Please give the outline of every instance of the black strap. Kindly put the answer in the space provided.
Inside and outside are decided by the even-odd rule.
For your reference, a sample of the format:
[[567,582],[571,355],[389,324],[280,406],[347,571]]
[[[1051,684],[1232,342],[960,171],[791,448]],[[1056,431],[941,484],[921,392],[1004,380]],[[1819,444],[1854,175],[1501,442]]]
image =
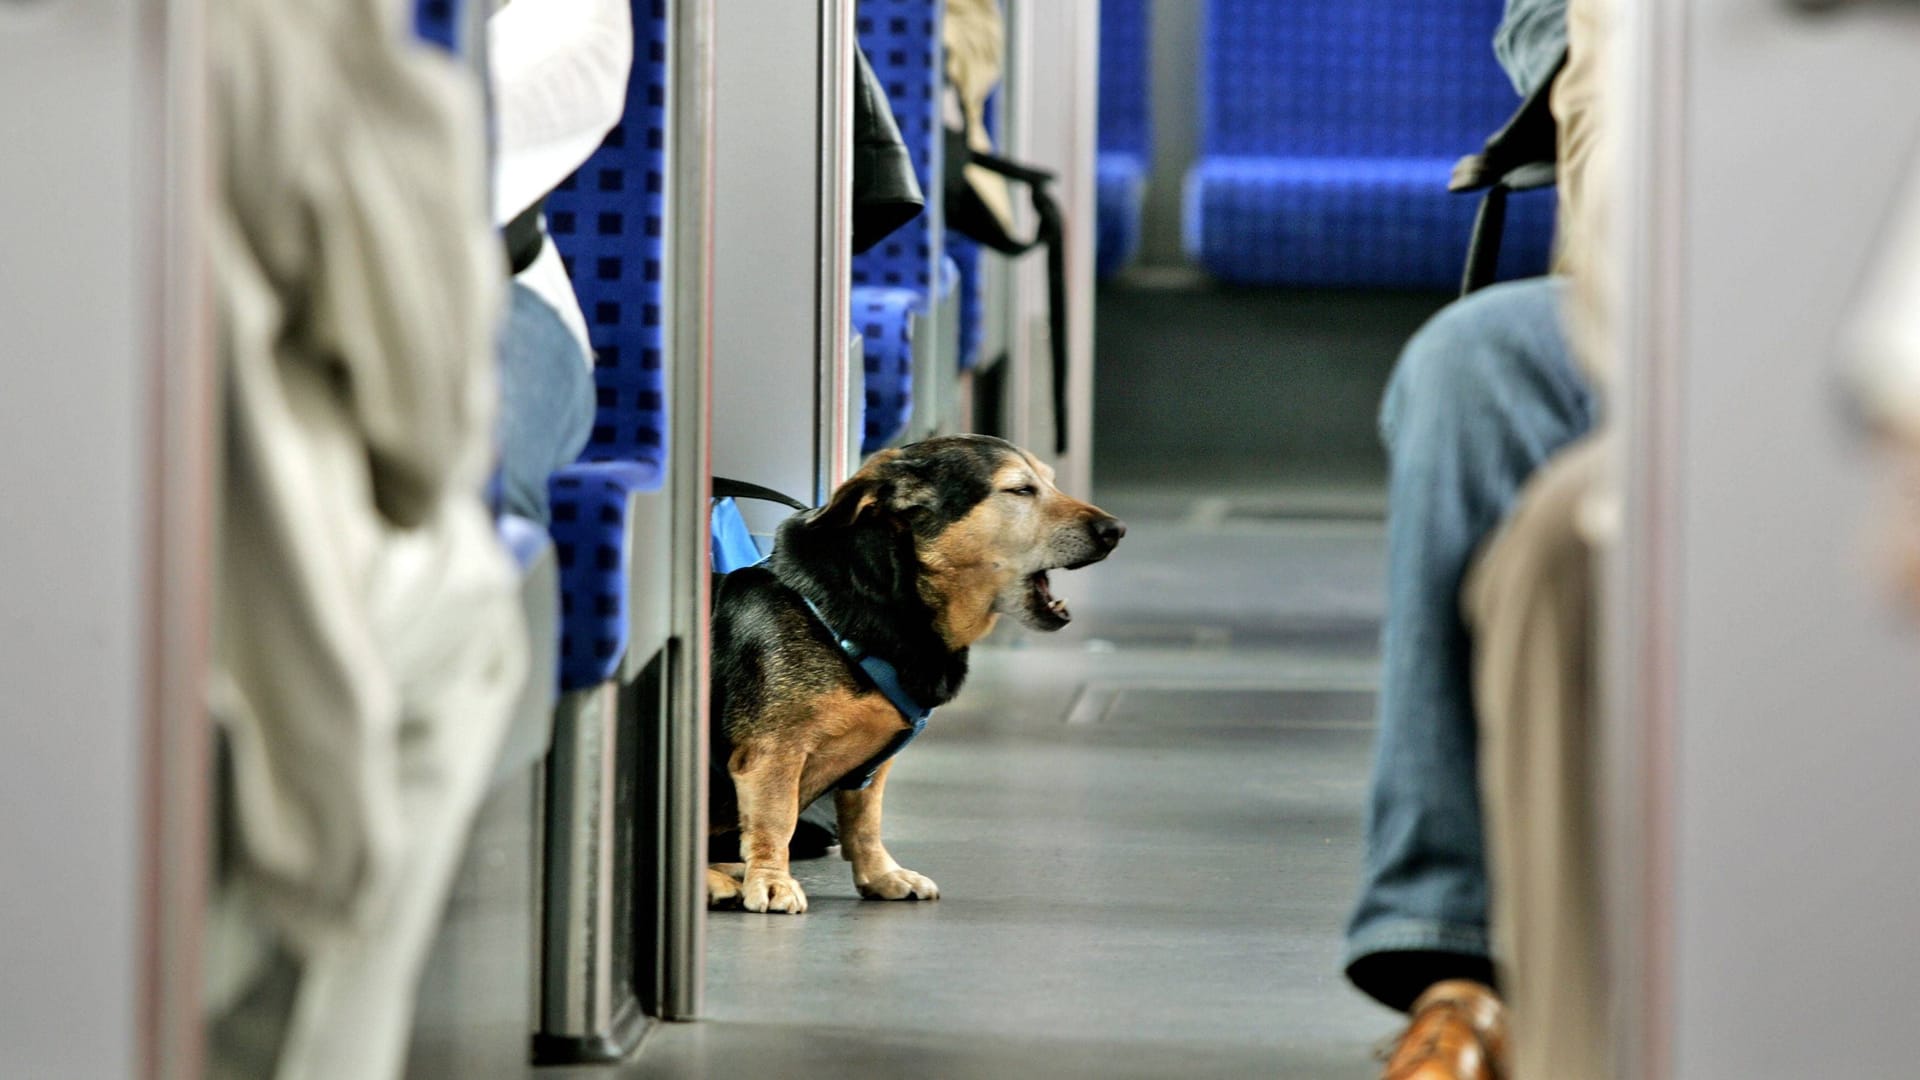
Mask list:
[[1461,296],[1467,296],[1497,280],[1509,194],[1554,184],[1558,127],[1551,109],[1551,89],[1568,61],[1564,48],[1549,74],[1500,129],[1488,137],[1481,152],[1461,158],[1455,166],[1448,188],[1454,192],[1485,191],[1476,214],[1462,275]]
[[884,89],[859,46],[855,46],[853,82],[852,233],[853,253],[858,254],[869,250],[923,212],[926,200]]
[[711,493],[713,498],[744,498],[777,503],[798,511],[805,511],[813,508],[796,499],[770,488],[748,482],[718,477],[713,477],[711,483]]
[[[1067,310],[1066,233],[1065,218],[1049,187],[1057,178],[1056,174],[967,147],[962,142],[969,163],[1027,185],[1038,225],[1031,240],[1020,241],[993,230],[965,231],[969,237],[998,252],[1012,256],[1022,255],[1044,244],[1048,257],[1049,326],[1056,454],[1068,450],[1068,404],[1066,391],[1069,359]],[[949,140],[948,150],[955,150],[955,141]]]
[[1462,192],[1481,190],[1503,182],[1509,190],[1523,190],[1552,183],[1558,136],[1557,122],[1551,107],[1551,89],[1568,61],[1564,48],[1546,77],[1521,104],[1502,127],[1487,138],[1480,152],[1458,160],[1449,183],[1449,191]]

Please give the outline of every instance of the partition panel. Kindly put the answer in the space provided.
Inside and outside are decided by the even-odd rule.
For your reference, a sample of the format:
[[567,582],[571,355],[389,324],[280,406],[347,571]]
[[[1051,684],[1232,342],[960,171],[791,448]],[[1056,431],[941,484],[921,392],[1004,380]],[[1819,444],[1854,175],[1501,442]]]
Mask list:
[[[1065,387],[1067,424],[1064,453],[1056,451],[1045,260],[1039,253],[1022,260],[1012,271],[1008,383],[1009,437],[1054,463],[1065,489],[1084,494],[1091,490],[1095,214],[1099,0],[1007,0],[1009,52],[1006,144],[1011,157],[1057,174],[1056,194],[1066,221],[1067,317],[1070,351]],[[1023,230],[1032,229],[1032,214],[1023,208]]]
[[216,418],[201,239],[205,224],[204,49],[201,6],[193,0],[122,4],[96,0],[0,4],[0,131],[6,132],[6,167],[0,167],[0,310],[7,388],[0,400],[0,453],[9,464],[0,514],[0,674],[8,743],[0,769],[0,955],[0,1071],[16,1076],[189,1077],[200,1075],[200,934],[207,866],[209,724],[205,699]]
[[1920,638],[1871,551],[1878,510],[1875,457],[1839,402],[1844,338],[1893,206],[1913,173],[1920,126],[1920,15],[1910,3],[1849,3],[1819,17],[1781,0],[1631,0],[1621,5],[1619,85],[1626,92],[1619,222],[1623,383],[1611,403],[1626,436],[1618,474],[1625,515],[1607,597],[1604,736],[1610,929],[1621,1076],[1700,1077],[1902,1076],[1911,1071],[1911,1024],[1920,992],[1920,935],[1913,930],[1913,884],[1920,876],[1912,762],[1920,759]]
[[[747,0],[719,6],[716,190],[713,442],[716,474],[772,487],[807,502],[819,501],[850,467],[846,448],[857,386],[848,365],[851,157],[852,0],[821,0],[815,3]],[[747,502],[741,509],[757,532],[767,533],[788,512],[782,507]]]

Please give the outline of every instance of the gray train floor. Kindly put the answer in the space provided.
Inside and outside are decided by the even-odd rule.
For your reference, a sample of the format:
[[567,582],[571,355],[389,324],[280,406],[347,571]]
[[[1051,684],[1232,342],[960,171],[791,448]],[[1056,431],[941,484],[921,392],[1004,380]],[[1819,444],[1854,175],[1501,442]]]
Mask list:
[[1372,1048],[1396,1020],[1349,989],[1337,972],[1341,926],[1355,885],[1376,673],[1382,539],[1375,496],[1323,490],[1279,499],[1134,490],[1102,499],[1133,527],[1113,561],[1055,580],[1077,617],[1060,635],[1003,634],[977,652],[971,682],[897,765],[888,789],[888,841],[896,858],[940,882],[943,899],[928,904],[860,902],[839,859],[796,864],[812,908],[800,918],[717,913],[710,918],[707,1020],[654,1029],[634,1062],[614,1069],[545,1071],[542,1077],[860,1077],[890,1073],[934,1077],[1370,1077]]

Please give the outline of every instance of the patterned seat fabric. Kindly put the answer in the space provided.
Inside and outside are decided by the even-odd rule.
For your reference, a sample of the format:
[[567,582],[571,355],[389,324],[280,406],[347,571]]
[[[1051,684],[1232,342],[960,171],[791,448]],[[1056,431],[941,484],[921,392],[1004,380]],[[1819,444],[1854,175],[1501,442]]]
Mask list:
[[579,463],[557,474],[550,485],[563,592],[562,689],[579,689],[605,681],[617,672],[628,643],[626,521],[635,494],[659,490],[665,473],[667,421],[663,364],[667,19],[664,0],[633,0],[635,51],[624,116],[599,149],[545,204],[549,232],[574,283],[595,352],[597,407],[593,431]]
[[904,430],[911,415],[913,382],[912,337],[914,316],[922,310],[923,296],[913,290],[900,288],[857,287],[853,291],[852,326],[864,338],[864,415],[862,423],[862,454],[870,454],[886,446]]
[[560,690],[567,691],[587,688],[614,678],[627,648],[630,627],[628,521],[635,511],[634,496],[659,489],[663,475],[658,465],[636,462],[582,462],[555,475],[549,483],[553,518],[550,529],[560,570],[561,601]]
[[852,261],[853,326],[866,336],[866,414],[862,452],[867,454],[886,445],[904,429],[912,407],[912,345],[909,314],[927,315],[943,293],[940,202],[943,128],[939,109],[943,84],[942,39],[944,0],[859,0],[856,19],[859,43],[886,94],[928,204],[925,212]]
[[1098,126],[1096,273],[1102,280],[1110,277],[1130,262],[1138,250],[1146,178],[1152,150],[1150,55],[1150,12],[1147,0],[1101,0]]
[[[1185,226],[1188,252],[1217,277],[1242,284],[1443,288],[1457,286],[1476,201],[1445,190],[1454,160],[1477,149],[1519,104],[1491,53],[1502,0],[1210,0],[1205,10],[1202,157],[1187,180]],[[1551,195],[1515,198],[1509,217],[1502,264],[1516,274],[1544,271],[1551,231]]]

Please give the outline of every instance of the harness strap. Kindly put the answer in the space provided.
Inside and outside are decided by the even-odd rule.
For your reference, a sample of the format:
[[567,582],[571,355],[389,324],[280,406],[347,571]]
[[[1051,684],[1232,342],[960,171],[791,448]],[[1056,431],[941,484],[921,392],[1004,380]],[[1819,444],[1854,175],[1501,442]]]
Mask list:
[[855,642],[839,634],[812,600],[802,595],[802,599],[808,609],[837,645],[870,684],[889,700],[908,722],[909,727],[899,733],[871,759],[845,776],[835,787],[839,790],[863,790],[870,786],[877,771],[924,731],[932,711],[922,706],[907,693],[893,664],[868,652]]

